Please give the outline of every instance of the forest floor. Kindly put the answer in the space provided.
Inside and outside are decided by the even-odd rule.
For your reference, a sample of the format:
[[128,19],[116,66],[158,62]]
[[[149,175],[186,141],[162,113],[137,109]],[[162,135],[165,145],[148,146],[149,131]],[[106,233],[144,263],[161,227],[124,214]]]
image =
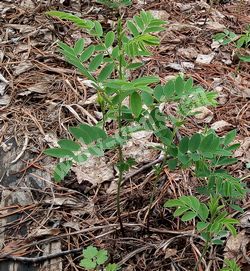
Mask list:
[[[92,161],[82,166],[75,166],[69,176],[62,183],[54,183],[51,175],[56,161],[43,154],[44,149],[55,145],[58,139],[69,136],[68,127],[83,122],[94,124],[100,119],[100,109],[96,102],[95,92],[81,74],[64,61],[57,48],[58,39],[71,44],[81,37],[87,37],[83,32],[73,28],[69,23],[47,17],[44,12],[53,9],[72,12],[86,18],[99,20],[108,30],[117,20],[117,13],[91,1],[63,1],[1,0],[0,5],[0,186],[1,195],[0,218],[0,270],[83,270],[79,265],[81,250],[89,245],[107,249],[112,262],[118,263],[122,270],[193,270],[202,249],[202,242],[193,233],[193,224],[174,219],[171,212],[163,207],[164,202],[179,195],[193,194],[198,183],[189,170],[178,170],[171,172],[165,167],[158,183],[149,222],[149,231],[147,227],[148,205],[155,177],[152,165],[160,154],[150,147],[154,138],[143,135],[133,139],[127,149],[128,155],[134,157],[137,162],[122,186],[122,217],[125,229],[125,237],[121,234],[116,214],[115,193],[117,174],[114,166],[117,156],[115,152],[109,152],[104,158]],[[135,79],[139,75],[158,75],[162,83],[181,72],[206,89],[218,92],[218,106],[214,108],[202,108],[201,113],[190,119],[180,131],[181,135],[189,135],[206,127],[212,127],[220,136],[233,129],[237,130],[237,140],[242,146],[234,153],[239,162],[229,167],[231,175],[242,178],[249,175],[250,151],[250,65],[239,61],[234,53],[235,49],[233,45],[219,46],[211,40],[213,35],[227,28],[238,34],[242,33],[250,23],[250,1],[228,1],[211,7],[204,1],[157,0],[153,1],[135,1],[132,6],[124,9],[125,18],[134,16],[142,9],[152,11],[154,15],[169,22],[161,35],[161,44],[145,62],[144,66],[132,75]],[[250,270],[249,201],[248,197],[241,202],[245,212],[238,217],[243,221],[238,227],[238,233],[235,239],[226,238],[223,246],[217,246],[205,256],[206,263],[200,265],[199,270],[220,270],[226,252],[230,251],[242,270]],[[249,187],[250,177],[243,179]]]

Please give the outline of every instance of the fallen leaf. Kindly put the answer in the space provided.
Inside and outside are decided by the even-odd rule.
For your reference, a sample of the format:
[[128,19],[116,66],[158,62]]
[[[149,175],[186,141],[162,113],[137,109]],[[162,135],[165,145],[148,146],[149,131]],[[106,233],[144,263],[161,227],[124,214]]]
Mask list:
[[243,228],[249,228],[250,230],[250,211],[248,211],[243,214],[241,216],[239,220],[240,222],[240,227]]
[[38,230],[36,229],[29,234],[28,237],[29,238],[34,237],[38,237],[53,236],[58,235],[60,233],[60,229],[56,228],[49,228],[45,229],[38,229]]
[[73,206],[77,207],[78,203],[76,200],[68,198],[62,197],[58,197],[54,198],[44,199],[44,203],[51,205],[58,206]]
[[177,250],[176,249],[168,248],[163,252],[165,252],[164,259],[167,259],[176,255],[177,254]]
[[136,132],[131,134],[131,139],[127,142],[123,148],[125,158],[132,158],[138,163],[146,163],[152,161],[156,158],[158,154],[158,150],[154,149],[153,147],[159,144],[152,142],[152,137],[153,133],[152,132],[144,131],[139,131],[141,132]]
[[170,15],[164,10],[150,10],[151,13],[155,18],[167,21],[169,19]]
[[236,236],[232,236],[232,234],[228,239],[226,243],[224,251],[225,251],[224,256],[225,258],[230,259],[235,259],[236,261],[243,256],[242,249],[248,245],[250,240],[248,234],[247,236],[245,230],[240,231]]
[[190,47],[186,48],[179,48],[177,51],[177,55],[183,57],[190,59],[192,59],[196,58],[198,54],[196,50],[194,48]]
[[208,29],[210,30],[219,31],[217,32],[224,31],[226,29],[225,25],[219,23],[215,21],[208,21],[207,24],[206,23]]
[[9,105],[10,101],[11,100],[9,95],[5,94],[7,95],[2,95],[4,96],[0,97],[0,106],[2,106],[5,105],[3,106]]
[[250,137],[247,137],[242,140],[237,141],[240,143],[240,147],[236,150],[234,155],[240,160],[244,162],[249,163],[250,161]]
[[219,132],[230,129],[231,126],[232,128],[232,124],[229,123],[223,120],[219,120],[221,121],[217,121],[212,124],[211,123],[211,128],[216,131]]
[[215,53],[210,53],[212,54],[206,54],[208,55],[202,54],[198,54],[198,55],[195,61],[198,64],[210,64],[213,59],[215,55]]
[[94,187],[106,181],[108,181],[114,178],[114,170],[112,165],[111,164],[107,164],[106,158],[104,157],[97,157],[91,156],[84,164],[75,166],[72,167],[72,170],[76,175],[77,180],[80,185],[83,181],[87,181],[90,182],[93,186]]
[[32,61],[24,61],[26,62],[21,62],[20,64],[16,66],[13,74],[16,75],[16,76],[21,74],[31,69],[32,69],[33,65],[31,62]]
[[206,123],[212,122],[211,121],[213,118],[213,112],[207,108],[203,106],[204,107],[199,107],[193,110],[193,113],[197,113],[193,116],[198,120]]

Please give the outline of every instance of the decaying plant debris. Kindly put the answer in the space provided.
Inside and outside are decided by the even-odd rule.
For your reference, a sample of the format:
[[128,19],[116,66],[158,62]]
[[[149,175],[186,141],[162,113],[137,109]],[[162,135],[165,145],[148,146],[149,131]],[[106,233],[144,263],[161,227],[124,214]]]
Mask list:
[[[79,251],[90,244],[105,248],[110,252],[113,261],[122,264],[122,270],[191,270],[199,257],[200,241],[192,232],[192,225],[170,220],[170,215],[162,206],[165,200],[174,195],[190,194],[197,183],[187,171],[169,172],[166,167],[161,176],[148,233],[145,222],[145,218],[154,179],[152,169],[153,159],[139,159],[123,185],[122,197],[123,217],[127,237],[120,236],[116,219],[115,195],[113,187],[116,171],[109,166],[118,158],[111,152],[105,157],[110,176],[98,183],[98,179],[89,181],[94,175],[79,181],[76,170],[60,185],[53,183],[50,176],[54,161],[43,154],[43,150],[49,146],[54,146],[58,138],[68,136],[67,127],[84,121],[94,125],[101,116],[95,102],[95,92],[84,78],[62,59],[57,52],[56,41],[61,40],[71,43],[83,35],[80,31],[72,29],[67,22],[57,22],[45,16],[44,12],[51,8],[73,12],[88,18],[100,20],[109,29],[116,19],[116,14],[93,1],[39,1],[25,0],[21,1],[0,1],[0,22],[2,26],[0,34],[0,58],[1,62],[0,79],[0,141],[1,145],[0,158],[1,200],[1,237],[0,270],[9,270],[17,267],[21,270],[79,270]],[[204,1],[136,1],[133,7],[125,9],[125,16],[131,17],[142,9],[154,11],[155,15],[170,21],[167,30],[161,33],[161,47],[154,53],[154,57],[145,59],[145,64],[139,72],[146,75],[158,74],[163,82],[172,76],[182,72],[192,77],[206,89],[216,90],[219,94],[219,108],[204,108],[181,130],[183,136],[209,125],[214,126],[219,134],[224,134],[233,127],[239,131],[237,139],[243,146],[235,153],[240,162],[230,168],[232,174],[249,182],[249,170],[245,167],[250,161],[250,147],[248,143],[250,135],[250,85],[249,64],[241,62],[239,71],[238,63],[231,54],[231,47],[219,47],[213,44],[210,36],[226,27],[238,33],[250,22],[250,8],[249,1],[232,1],[222,5],[216,3],[208,15],[209,5]],[[228,249],[238,251],[236,260],[241,264],[242,270],[246,270],[249,263],[249,243],[245,243],[240,249],[233,247],[230,237],[225,244],[225,251],[214,251],[208,265],[218,266]],[[248,236],[249,225],[239,225],[239,239],[243,233]],[[246,213],[249,207],[248,198],[242,203]],[[158,160],[148,147],[147,156]],[[170,106],[164,109],[174,114],[174,109]],[[131,142],[131,147],[140,141],[146,140],[136,138],[137,142]],[[150,137],[147,145],[152,144]]]

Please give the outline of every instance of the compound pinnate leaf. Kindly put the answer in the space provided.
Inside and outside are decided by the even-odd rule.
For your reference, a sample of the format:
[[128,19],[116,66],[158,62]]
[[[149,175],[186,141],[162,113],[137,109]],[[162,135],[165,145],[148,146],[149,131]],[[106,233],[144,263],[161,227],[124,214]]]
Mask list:
[[131,21],[127,21],[127,25],[129,30],[130,30],[134,37],[138,36],[140,34],[138,30],[132,21],[130,20]]
[[58,182],[64,179],[64,178],[68,173],[72,165],[72,161],[63,161],[65,162],[58,163],[55,168],[54,170],[54,174],[53,175],[55,181]]
[[94,45],[90,45],[89,47],[84,50],[79,59],[81,62],[85,62],[86,61],[91,57],[95,50],[95,46]]
[[201,140],[201,135],[198,133],[197,133],[193,135],[189,141],[189,143],[188,147],[191,152],[192,152],[196,151],[199,147]]
[[99,54],[95,56],[92,60],[89,65],[89,71],[95,71],[101,64],[103,62],[103,58],[104,58],[103,54]]
[[205,205],[207,204],[201,203],[200,206],[198,213],[201,218],[205,221],[208,217],[209,213],[208,207]]
[[182,201],[181,201],[178,199],[171,199],[167,201],[166,201],[164,205],[164,207],[168,208],[169,206],[169,208],[174,207],[178,207],[185,206]]
[[115,33],[112,31],[110,31],[106,34],[105,39],[105,44],[106,48],[107,48],[111,47],[115,39]]
[[141,97],[137,92],[133,92],[130,96],[130,105],[132,113],[137,117],[139,116],[142,110],[142,102]]
[[94,27],[94,23],[93,22],[89,20],[85,20],[78,17],[79,16],[72,15],[74,14],[58,11],[49,11],[45,14],[54,17],[61,18],[59,19],[64,19],[70,21],[74,23],[79,27],[81,28],[85,28],[89,30],[93,28]]
[[84,40],[85,39],[81,38],[75,43],[74,50],[75,54],[78,55],[81,53],[82,53],[82,52],[84,48]]
[[189,142],[189,138],[187,137],[183,137],[180,142],[179,145],[179,149],[182,153],[186,153],[188,150]]
[[57,158],[67,158],[71,157],[70,158],[74,157],[74,154],[70,151],[65,149],[59,148],[51,148],[46,150],[43,152],[47,155]]
[[77,143],[71,140],[67,139],[61,139],[63,140],[59,140],[58,143],[61,148],[71,151],[78,151],[80,149],[80,145]]
[[192,211],[189,211],[185,213],[181,218],[182,221],[184,222],[189,221],[196,217],[198,215],[196,213]]
[[109,77],[113,71],[114,69],[115,64],[113,63],[107,63],[109,64],[105,64],[107,65],[103,68],[98,76],[98,81],[101,82],[109,78]]

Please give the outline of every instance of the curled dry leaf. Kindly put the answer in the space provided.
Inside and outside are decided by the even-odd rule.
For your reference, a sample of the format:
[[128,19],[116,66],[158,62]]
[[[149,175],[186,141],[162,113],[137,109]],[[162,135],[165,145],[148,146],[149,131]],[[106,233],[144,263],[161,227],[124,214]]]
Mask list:
[[192,59],[197,58],[198,53],[197,53],[196,49],[192,48],[193,47],[190,47],[186,48],[179,48],[177,51],[177,55],[183,57],[187,58],[188,59]]
[[106,158],[104,157],[95,157],[91,156],[84,164],[72,167],[72,170],[76,175],[77,180],[80,185],[83,181],[87,181],[91,183],[93,187],[94,187],[106,181],[108,181],[114,178],[114,170],[112,165],[107,163]]
[[248,211],[244,213],[240,218],[240,220],[239,218],[241,228],[249,228],[250,230],[250,211]]
[[[1,73],[0,74],[0,95],[3,95],[6,87],[8,84],[9,83]],[[0,61],[1,63],[1,59]]]
[[245,230],[243,230],[240,232],[235,236],[230,236],[227,241],[226,244],[224,251],[224,257],[227,259],[233,259],[237,261],[240,258],[244,255],[243,251],[245,250],[247,245],[249,244],[250,240],[249,236],[247,235]]
[[58,235],[60,233],[60,229],[52,228],[48,229],[48,228],[46,229],[38,229],[38,230],[36,229],[28,235],[28,238],[35,237],[41,237]]
[[165,253],[164,258],[167,259],[176,255],[177,254],[177,250],[176,249],[168,248],[164,250]]
[[199,107],[193,110],[193,113],[197,113],[195,114],[195,118],[199,121],[207,123],[211,122],[211,121],[213,118],[213,112],[207,108],[203,106],[201,107]]
[[241,143],[240,147],[235,151],[235,157],[236,157],[240,160],[244,162],[249,163],[250,161],[250,137],[247,137],[242,140],[239,140],[239,143]]
[[49,198],[44,200],[44,203],[55,206],[73,206],[77,207],[78,203],[79,204],[76,200],[72,198],[73,199],[62,197],[57,197],[55,198]]
[[169,19],[170,15],[164,10],[150,10],[151,13],[155,18],[167,21]]
[[33,63],[32,65],[31,61],[24,61],[26,62],[21,62],[20,64],[15,67],[14,74],[16,76],[28,71],[33,68]]
[[5,106],[9,105],[9,104],[11,100],[10,96],[6,94],[7,95],[3,95],[1,98],[0,96],[0,106]]
[[215,53],[210,53],[212,54],[206,54],[208,55],[202,54],[198,54],[198,55],[195,61],[198,64],[210,64],[212,61],[215,55]]
[[153,148],[155,146],[159,144],[157,144],[152,142],[152,132],[144,131],[139,131],[141,132],[136,132],[131,135],[132,138],[131,138],[123,148],[124,152],[124,156],[127,158],[132,158],[138,163],[146,163],[155,160],[158,154],[157,150]]
[[211,126],[211,128],[218,132],[224,131],[230,129],[232,126],[233,125],[223,120],[218,121],[214,122]]

